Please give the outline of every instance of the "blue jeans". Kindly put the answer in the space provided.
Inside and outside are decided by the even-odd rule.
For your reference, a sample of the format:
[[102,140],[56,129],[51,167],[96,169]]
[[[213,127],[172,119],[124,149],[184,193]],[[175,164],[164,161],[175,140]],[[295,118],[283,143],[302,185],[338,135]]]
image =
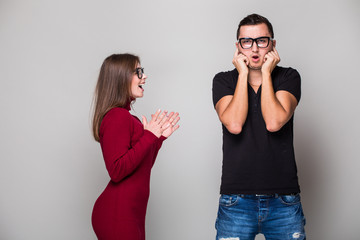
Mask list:
[[305,223],[305,218],[303,212],[299,194],[293,195],[278,195],[276,194],[271,196],[265,195],[220,195],[218,215],[216,222],[216,227],[217,233],[216,240],[254,240],[257,233],[262,233],[267,240],[288,240],[293,239],[298,240],[302,240],[306,239],[304,227]]

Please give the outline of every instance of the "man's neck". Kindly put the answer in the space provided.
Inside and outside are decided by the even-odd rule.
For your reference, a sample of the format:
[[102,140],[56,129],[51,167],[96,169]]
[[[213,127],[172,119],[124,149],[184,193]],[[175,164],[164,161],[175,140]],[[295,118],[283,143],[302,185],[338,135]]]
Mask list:
[[260,86],[262,82],[262,73],[260,69],[258,70],[253,69],[249,69],[248,81],[251,85]]

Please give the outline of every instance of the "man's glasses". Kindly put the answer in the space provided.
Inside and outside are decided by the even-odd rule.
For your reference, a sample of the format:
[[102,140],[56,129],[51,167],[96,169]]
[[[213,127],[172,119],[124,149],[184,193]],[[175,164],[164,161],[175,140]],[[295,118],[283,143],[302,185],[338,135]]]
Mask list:
[[135,72],[140,80],[141,78],[142,80],[144,72],[144,68],[137,68],[136,67]]
[[243,49],[248,49],[252,47],[254,42],[254,40],[259,48],[264,48],[268,47],[270,40],[274,40],[272,38],[268,37],[260,37],[256,38],[240,38],[238,41]]

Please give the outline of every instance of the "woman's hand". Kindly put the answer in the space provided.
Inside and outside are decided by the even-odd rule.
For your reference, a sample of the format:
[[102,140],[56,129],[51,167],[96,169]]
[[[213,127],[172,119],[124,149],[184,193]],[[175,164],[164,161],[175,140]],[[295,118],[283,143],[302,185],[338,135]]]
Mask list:
[[165,115],[167,115],[167,111],[163,111],[162,114],[160,108],[159,110],[154,113],[156,114],[153,114],[152,113],[150,122],[147,122],[147,120],[145,116],[142,116],[142,121],[144,128],[145,129],[153,133],[153,134],[159,138],[163,133],[166,129],[170,127],[170,123],[167,121],[169,117]]
[[177,125],[178,121],[180,120],[179,113],[176,113],[172,112],[167,116],[167,119],[166,123],[169,123],[169,126],[163,131],[162,136],[166,137],[167,138],[181,126]]

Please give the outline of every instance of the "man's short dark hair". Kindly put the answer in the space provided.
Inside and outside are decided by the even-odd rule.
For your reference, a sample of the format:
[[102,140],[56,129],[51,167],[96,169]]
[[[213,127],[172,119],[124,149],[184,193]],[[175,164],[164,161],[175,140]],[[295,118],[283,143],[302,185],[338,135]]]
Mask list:
[[271,38],[274,38],[274,34],[272,25],[267,18],[257,14],[252,14],[250,15],[249,15],[240,21],[237,31],[237,39],[239,38],[240,32],[240,28],[241,26],[250,25],[256,25],[264,23],[267,25]]

